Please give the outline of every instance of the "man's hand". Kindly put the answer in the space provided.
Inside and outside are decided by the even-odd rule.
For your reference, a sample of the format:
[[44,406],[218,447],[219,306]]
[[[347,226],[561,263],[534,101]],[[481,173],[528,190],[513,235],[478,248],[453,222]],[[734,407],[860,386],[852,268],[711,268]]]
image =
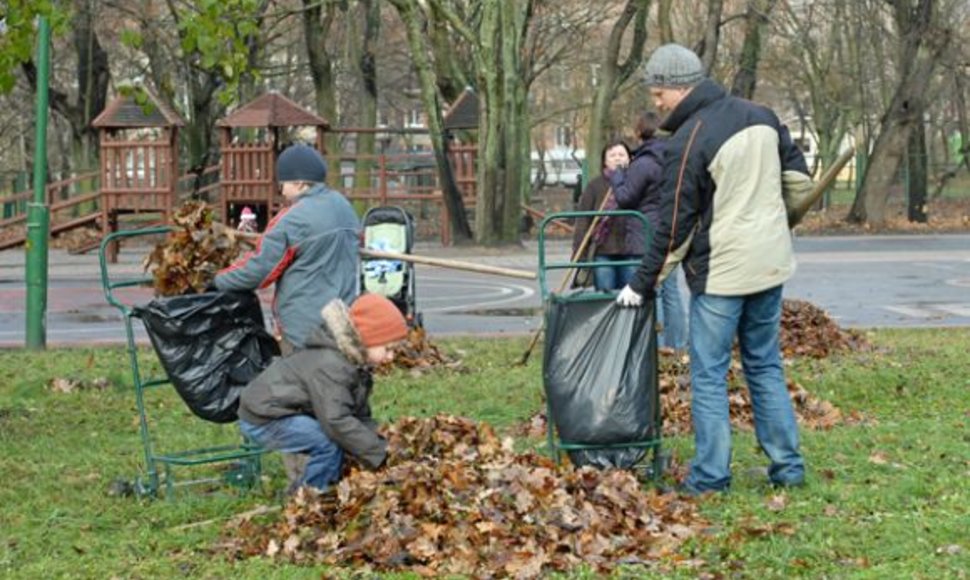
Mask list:
[[622,307],[640,307],[643,303],[643,296],[636,292],[628,285],[621,290],[616,299],[617,304]]

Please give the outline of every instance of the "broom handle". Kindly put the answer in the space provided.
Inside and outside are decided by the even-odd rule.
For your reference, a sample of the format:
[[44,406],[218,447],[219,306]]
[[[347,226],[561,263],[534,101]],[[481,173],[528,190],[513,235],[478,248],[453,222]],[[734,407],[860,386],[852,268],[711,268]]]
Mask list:
[[[585,252],[595,230],[602,216],[596,215],[591,222],[584,235],[579,246],[572,256],[570,262],[576,262]],[[544,318],[532,336],[530,342],[518,363],[520,366],[526,364],[532,352],[537,344],[538,340],[544,329]],[[573,267],[568,270],[564,280],[560,287],[558,292],[562,293],[572,281],[578,269]],[[613,189],[609,188],[600,205],[597,211],[602,211],[608,202],[613,196]]]

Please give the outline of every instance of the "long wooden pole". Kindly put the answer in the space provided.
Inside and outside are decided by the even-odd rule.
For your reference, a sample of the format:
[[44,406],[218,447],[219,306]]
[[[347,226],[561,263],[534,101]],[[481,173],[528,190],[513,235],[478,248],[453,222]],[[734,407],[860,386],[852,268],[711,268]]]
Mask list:
[[848,162],[853,158],[855,151],[855,147],[851,147],[842,153],[830,167],[824,173],[815,184],[810,194],[803,199],[795,203],[793,207],[788,209],[789,217],[789,227],[793,228],[800,222],[802,218],[824,193]]
[[[488,266],[470,262],[385,251],[361,248],[359,252],[362,257],[374,259],[383,259],[405,261],[443,268],[454,269],[486,274],[530,280],[537,280],[537,274],[531,271],[493,266]],[[261,234],[245,232],[239,232],[228,228],[237,239],[254,246]]]
[[[602,216],[597,214],[591,222],[584,235],[579,246],[572,256],[570,262],[577,262],[584,255]],[[525,365],[528,361],[544,329],[544,319],[532,336],[530,342],[521,358],[516,364],[519,366]],[[558,292],[561,293],[568,287],[578,270],[577,268],[570,268],[567,272]],[[608,201],[613,197],[613,192],[611,187],[607,192],[597,211],[604,211]]]
[[405,261],[445,268],[530,280],[535,280],[537,277],[536,273],[524,270],[482,265],[470,262],[400,253],[367,249],[359,249],[360,255],[366,258],[396,260]]

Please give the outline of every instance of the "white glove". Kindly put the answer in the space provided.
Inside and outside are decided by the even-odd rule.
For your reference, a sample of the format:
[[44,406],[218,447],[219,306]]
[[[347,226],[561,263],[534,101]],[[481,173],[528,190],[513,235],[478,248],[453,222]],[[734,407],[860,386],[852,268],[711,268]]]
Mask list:
[[631,289],[633,288],[628,285],[621,290],[616,299],[617,304],[622,307],[640,307],[643,303],[643,296]]

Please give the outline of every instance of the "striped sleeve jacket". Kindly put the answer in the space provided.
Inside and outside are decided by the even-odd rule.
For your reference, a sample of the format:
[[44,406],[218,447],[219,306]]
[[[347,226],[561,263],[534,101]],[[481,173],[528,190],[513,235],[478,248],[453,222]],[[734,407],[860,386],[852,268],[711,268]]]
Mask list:
[[665,153],[658,228],[631,285],[632,289],[642,294],[656,286],[662,271],[667,272],[682,261],[691,293],[730,296],[747,295],[780,285],[794,275],[795,261],[782,193],[783,178],[787,186],[810,187],[811,181],[804,158],[777,117],[770,109],[745,100],[729,96],[720,85],[708,78],[696,86],[664,121],[662,128],[673,133]]

